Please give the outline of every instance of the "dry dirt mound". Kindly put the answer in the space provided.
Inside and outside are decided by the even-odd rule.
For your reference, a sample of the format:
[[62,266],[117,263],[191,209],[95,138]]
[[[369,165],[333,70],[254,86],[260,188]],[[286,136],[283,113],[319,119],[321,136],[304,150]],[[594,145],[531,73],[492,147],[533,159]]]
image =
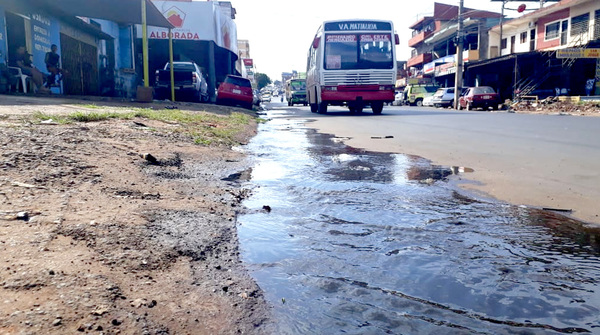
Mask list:
[[[142,120],[148,127],[141,127],[132,120],[113,120],[83,124],[47,125],[22,121],[13,115],[3,117],[0,123],[0,302],[0,334],[72,334],[76,333],[133,334],[211,334],[262,333],[267,313],[262,293],[240,262],[235,220],[244,192],[237,183],[221,179],[244,168],[244,156],[225,147],[205,147],[193,144],[184,136],[160,131],[173,125]],[[247,135],[252,134],[255,125],[249,125]]]

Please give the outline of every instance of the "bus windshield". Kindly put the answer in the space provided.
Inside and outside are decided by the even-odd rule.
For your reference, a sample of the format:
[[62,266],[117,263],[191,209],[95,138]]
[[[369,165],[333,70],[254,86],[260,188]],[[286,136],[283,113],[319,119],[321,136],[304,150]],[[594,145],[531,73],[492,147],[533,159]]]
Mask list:
[[290,82],[291,90],[296,91],[305,91],[306,89],[306,82],[304,81],[292,81]]
[[331,70],[373,69],[393,69],[393,46],[390,34],[326,34],[325,43],[325,70]]

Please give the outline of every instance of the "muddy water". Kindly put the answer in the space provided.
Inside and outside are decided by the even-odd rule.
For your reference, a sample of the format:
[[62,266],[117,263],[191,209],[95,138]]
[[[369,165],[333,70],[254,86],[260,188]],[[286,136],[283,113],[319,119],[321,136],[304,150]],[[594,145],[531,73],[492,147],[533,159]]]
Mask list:
[[585,228],[581,223],[552,213],[494,203],[473,200],[458,194],[444,181],[453,170],[431,166],[423,159],[403,155],[366,152],[343,145],[340,140],[311,130],[309,122],[277,116],[262,126],[259,134],[246,148],[256,161],[249,186],[253,188],[253,194],[244,204],[251,211],[239,218],[243,257],[273,307],[273,334],[511,334],[600,333],[600,232]]

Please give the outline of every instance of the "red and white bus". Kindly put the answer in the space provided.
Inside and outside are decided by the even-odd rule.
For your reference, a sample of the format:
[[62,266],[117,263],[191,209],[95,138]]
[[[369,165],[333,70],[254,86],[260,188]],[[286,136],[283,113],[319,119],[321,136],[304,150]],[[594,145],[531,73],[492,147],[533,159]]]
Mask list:
[[398,38],[394,31],[392,21],[364,20],[346,20],[342,21],[325,21],[317,32],[308,53],[307,72],[307,97],[312,112],[326,113],[328,105],[346,105],[352,113],[361,112],[365,106],[370,105],[374,114],[381,114],[385,102],[394,102],[394,93],[397,70],[395,54],[395,47],[398,43]]

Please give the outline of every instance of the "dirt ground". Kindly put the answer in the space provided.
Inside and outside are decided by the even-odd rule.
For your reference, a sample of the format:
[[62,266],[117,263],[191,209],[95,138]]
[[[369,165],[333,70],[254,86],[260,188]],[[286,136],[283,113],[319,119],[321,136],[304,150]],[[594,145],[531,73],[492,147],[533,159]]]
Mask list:
[[[37,122],[28,116],[37,111],[48,114],[139,106],[135,103],[97,99],[91,102],[68,99],[0,96],[0,334],[250,334],[263,333],[268,323],[268,309],[260,289],[248,274],[240,260],[236,226],[236,214],[243,210],[240,203],[249,191],[242,188],[236,173],[244,170],[247,163],[243,154],[226,146],[203,146],[194,144],[190,138],[172,130],[176,124],[142,119],[127,120],[113,119],[96,122],[62,124]],[[228,114],[233,108],[195,104],[177,104],[178,108],[200,111],[209,108],[211,113]],[[242,144],[255,134],[256,125],[253,121],[236,137]],[[140,106],[163,108],[167,103]],[[91,103],[104,107],[84,106]]]

